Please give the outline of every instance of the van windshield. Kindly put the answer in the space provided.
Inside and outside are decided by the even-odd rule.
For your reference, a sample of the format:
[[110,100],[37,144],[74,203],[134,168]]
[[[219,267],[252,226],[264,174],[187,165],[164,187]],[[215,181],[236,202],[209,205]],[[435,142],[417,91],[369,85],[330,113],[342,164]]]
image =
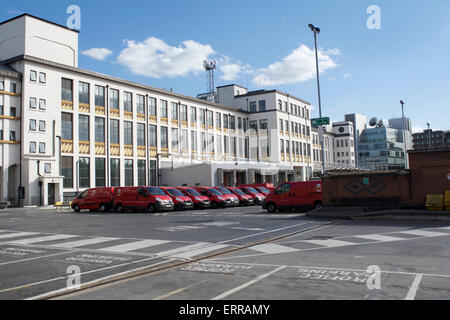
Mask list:
[[184,196],[184,194],[183,194],[178,190],[173,188],[171,189],[166,189],[168,193],[174,196]]
[[212,189],[207,189],[211,194],[218,195],[223,195],[219,190],[211,188]]
[[201,196],[201,194],[197,191],[194,189],[184,189],[187,193],[193,196]]
[[260,193],[257,191],[252,187],[246,187],[248,191],[250,191],[252,193]]
[[264,187],[258,187],[258,189],[262,192],[266,193],[270,193],[270,191]]
[[146,188],[149,193],[153,195],[166,195],[163,190],[157,187],[148,187]]
[[237,188],[232,190],[234,191],[233,192],[236,194],[241,195],[245,195],[245,193],[241,190]]
[[216,188],[218,189],[224,194],[232,194],[230,195],[234,194],[226,188],[224,187],[220,187]]

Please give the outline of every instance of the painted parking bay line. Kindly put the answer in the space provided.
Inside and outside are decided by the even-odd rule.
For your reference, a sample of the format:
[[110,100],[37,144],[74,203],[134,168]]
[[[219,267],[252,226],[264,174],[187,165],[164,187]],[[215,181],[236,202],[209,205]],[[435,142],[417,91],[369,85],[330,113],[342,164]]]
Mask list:
[[394,241],[409,240],[406,238],[402,238],[384,235],[378,234],[367,234],[369,235],[365,235],[351,236],[354,237],[364,239],[379,241],[385,242],[390,241]]
[[254,250],[268,254],[275,254],[282,253],[295,252],[300,250],[298,249],[297,249],[289,247],[276,244],[266,243],[268,244],[262,244],[250,247],[249,248],[249,249]]
[[445,236],[449,236],[450,234],[446,233],[432,231],[416,230],[409,230],[405,231],[401,231],[397,233],[415,235],[427,237],[432,237]]
[[345,241],[329,239],[325,239],[327,240],[305,240],[301,241],[304,242],[318,245],[326,247],[337,247],[344,246],[355,245],[355,243]]
[[89,245],[101,243],[116,240],[120,239],[119,238],[107,237],[98,237],[94,238],[87,239],[81,240],[79,240],[67,242],[56,244],[50,245],[50,247],[63,248],[75,248]]
[[19,237],[31,235],[35,235],[39,233],[33,232],[16,232],[14,233],[4,234],[0,235],[0,239],[5,239]]
[[30,238],[26,239],[9,241],[8,244],[20,244],[18,245],[32,244],[40,242],[44,242],[48,241],[59,240],[77,237],[79,237],[75,235],[69,235],[59,234],[55,235],[47,236],[35,238]]
[[154,240],[150,239],[148,240],[144,240],[132,242],[114,246],[107,247],[105,248],[99,249],[99,251],[120,252],[126,252],[141,249],[159,245],[164,244],[169,242],[171,241],[161,240]]

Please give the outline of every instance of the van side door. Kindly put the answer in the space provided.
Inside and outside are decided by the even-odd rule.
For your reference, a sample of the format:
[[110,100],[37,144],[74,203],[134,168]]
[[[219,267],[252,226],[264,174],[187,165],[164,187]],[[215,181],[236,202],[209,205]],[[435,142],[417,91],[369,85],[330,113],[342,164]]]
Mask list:
[[289,194],[291,190],[291,186],[290,183],[284,183],[277,188],[275,194],[277,197],[276,204],[278,208],[289,208],[291,205],[291,198]]

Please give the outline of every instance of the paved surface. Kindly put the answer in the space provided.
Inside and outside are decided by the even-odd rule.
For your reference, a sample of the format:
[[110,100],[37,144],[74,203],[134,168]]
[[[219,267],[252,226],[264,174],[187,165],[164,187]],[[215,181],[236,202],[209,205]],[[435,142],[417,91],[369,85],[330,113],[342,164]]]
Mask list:
[[[257,206],[212,210],[197,210],[156,214],[135,213],[115,214],[74,213],[66,210],[20,209],[0,210],[0,299],[29,299],[54,297],[60,299],[239,299],[446,299],[450,299],[450,224],[445,222],[339,221],[307,218],[303,213],[285,213],[269,214]],[[76,270],[81,272],[81,290],[69,293],[67,284],[77,284]]]

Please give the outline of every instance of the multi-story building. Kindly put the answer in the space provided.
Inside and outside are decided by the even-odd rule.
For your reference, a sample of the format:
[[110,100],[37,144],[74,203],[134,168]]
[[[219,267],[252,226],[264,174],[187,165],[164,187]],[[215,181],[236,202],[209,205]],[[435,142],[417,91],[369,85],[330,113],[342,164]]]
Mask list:
[[[334,133],[331,132],[331,126],[323,126],[324,157],[325,170],[335,169],[340,166],[335,162],[334,145]],[[321,174],[323,165],[322,162],[321,144],[320,141],[319,128],[312,128],[313,164],[313,175],[318,176]]]
[[334,145],[335,161],[339,164],[352,167],[356,165],[355,145],[354,138],[354,132],[353,123],[349,121],[343,121],[341,122],[336,122],[332,123],[332,131],[334,135]]
[[355,147],[355,152],[356,156],[355,163],[357,165],[359,165],[359,155],[358,151],[359,145],[359,139],[361,134],[363,130],[367,128],[367,120],[366,116],[358,114],[354,113],[356,114],[349,114],[345,115],[345,121],[349,121],[352,122],[353,126],[353,135]]
[[2,200],[19,201],[18,187],[24,187],[22,205],[45,205],[72,198],[79,192],[89,187],[147,185],[231,185],[256,182],[272,182],[276,184],[286,180],[304,180],[312,175],[310,103],[276,90],[251,92],[237,86],[231,86],[233,93],[227,95],[224,87],[217,90],[218,101],[211,102],[78,68],[78,32],[25,13],[0,24],[0,60],[2,64],[0,76],[5,90],[0,90],[3,107],[11,115],[0,117],[3,136],[1,140],[1,168],[2,188],[9,186],[7,191],[0,189]]
[[389,119],[388,124],[389,122],[389,128],[391,128],[399,130],[405,135],[406,145],[406,150],[411,150],[413,147],[412,127],[412,123],[410,118],[405,117],[404,119],[402,118]]
[[416,133],[413,134],[413,150],[429,150],[446,149],[450,148],[450,131],[444,131],[440,130],[436,131],[426,129],[422,132]]

